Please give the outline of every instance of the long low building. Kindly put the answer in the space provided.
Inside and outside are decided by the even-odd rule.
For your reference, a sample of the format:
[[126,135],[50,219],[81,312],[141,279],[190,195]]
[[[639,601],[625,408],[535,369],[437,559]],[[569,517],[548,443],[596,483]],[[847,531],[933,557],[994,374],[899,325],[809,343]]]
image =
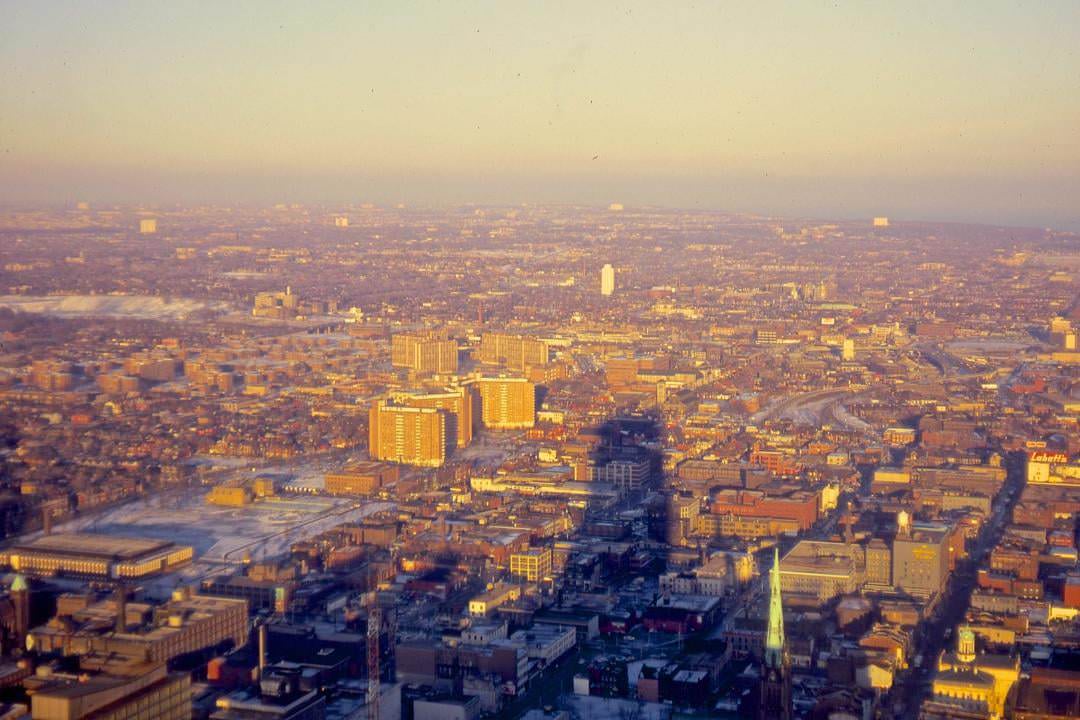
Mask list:
[[59,598],[57,617],[29,632],[28,646],[41,653],[58,652],[65,654],[119,654],[162,663],[187,653],[214,648],[226,642],[238,648],[248,641],[248,605],[245,600],[197,595],[178,589],[171,600],[160,604],[133,602],[119,603],[114,599],[95,599],[86,595],[66,595]]
[[193,556],[193,548],[166,541],[101,534],[72,533],[42,536],[30,542],[16,545],[0,552],[0,564],[22,574],[39,577],[66,576],[105,580],[138,579],[170,571],[191,561]]

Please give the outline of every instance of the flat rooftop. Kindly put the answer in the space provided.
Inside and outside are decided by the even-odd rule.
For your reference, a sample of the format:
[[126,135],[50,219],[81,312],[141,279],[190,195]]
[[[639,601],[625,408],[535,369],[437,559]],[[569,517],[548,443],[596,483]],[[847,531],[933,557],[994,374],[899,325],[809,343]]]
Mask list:
[[169,541],[111,535],[84,533],[66,533],[42,536],[30,542],[16,545],[13,550],[17,552],[30,552],[72,556],[92,557],[110,560],[130,560],[171,548],[175,544]]

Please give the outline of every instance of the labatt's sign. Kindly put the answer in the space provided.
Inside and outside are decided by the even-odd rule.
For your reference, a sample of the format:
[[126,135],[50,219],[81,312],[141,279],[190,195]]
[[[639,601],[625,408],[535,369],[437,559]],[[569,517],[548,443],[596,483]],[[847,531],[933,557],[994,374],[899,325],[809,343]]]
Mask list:
[[1027,483],[1046,484],[1080,484],[1080,465],[1069,465],[1069,457],[1064,453],[1039,450],[1030,453],[1028,457],[1027,470]]

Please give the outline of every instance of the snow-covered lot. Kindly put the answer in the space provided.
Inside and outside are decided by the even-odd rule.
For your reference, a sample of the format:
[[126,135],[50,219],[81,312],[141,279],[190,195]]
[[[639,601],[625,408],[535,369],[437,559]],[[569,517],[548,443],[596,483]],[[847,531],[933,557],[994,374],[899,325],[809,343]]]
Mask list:
[[207,302],[185,298],[166,298],[155,296],[123,295],[63,295],[35,296],[5,295],[0,297],[0,308],[9,308],[18,312],[51,315],[61,317],[119,317],[167,320],[183,320],[195,313],[203,311],[223,312],[232,308],[227,304],[220,302]]
[[339,524],[355,521],[379,511],[391,509],[394,503],[357,501],[352,499],[311,496],[285,496],[264,500],[242,507],[225,507],[205,504],[205,491],[186,490],[167,492],[126,504],[90,518],[77,519],[57,526],[55,532],[92,532],[167,540],[195,548],[195,562],[169,581],[173,585],[180,581],[191,582],[213,574],[229,570],[240,564],[246,552],[255,560],[288,552],[291,543],[314,536]]

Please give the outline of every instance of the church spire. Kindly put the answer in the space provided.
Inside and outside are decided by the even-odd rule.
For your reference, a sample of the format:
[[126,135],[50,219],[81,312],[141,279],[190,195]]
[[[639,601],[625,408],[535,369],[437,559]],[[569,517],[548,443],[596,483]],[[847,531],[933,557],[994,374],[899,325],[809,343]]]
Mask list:
[[780,562],[778,546],[774,550],[774,562],[770,574],[770,596],[768,620],[765,648],[765,660],[767,666],[778,667],[782,664],[785,652],[785,639],[781,593]]
[[768,621],[762,666],[758,712],[758,720],[792,720],[791,679],[788,654],[783,622],[779,546],[774,548],[774,562],[770,574],[770,591]]

